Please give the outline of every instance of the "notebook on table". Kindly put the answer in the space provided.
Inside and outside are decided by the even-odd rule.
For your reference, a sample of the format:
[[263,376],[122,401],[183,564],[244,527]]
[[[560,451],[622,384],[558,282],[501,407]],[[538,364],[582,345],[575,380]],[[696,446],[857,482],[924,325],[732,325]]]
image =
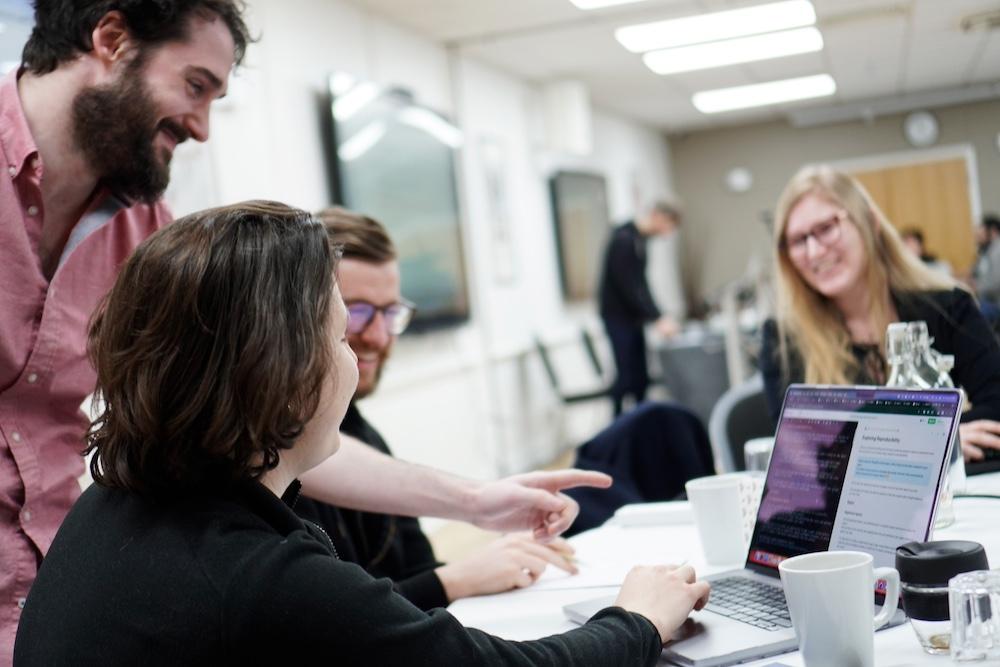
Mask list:
[[[962,397],[958,390],[918,390],[847,386],[792,385],[786,393],[761,501],[744,568],[707,577],[713,588],[709,606],[691,616],[663,650],[669,662],[696,667],[716,667],[755,660],[798,648],[786,607],[778,571],[780,561],[800,554],[826,550],[850,550],[871,553],[875,567],[894,566],[895,548],[905,542],[927,540],[932,530],[938,495],[957,433]],[[610,596],[565,606],[564,611],[569,619],[582,623],[615,600]]]

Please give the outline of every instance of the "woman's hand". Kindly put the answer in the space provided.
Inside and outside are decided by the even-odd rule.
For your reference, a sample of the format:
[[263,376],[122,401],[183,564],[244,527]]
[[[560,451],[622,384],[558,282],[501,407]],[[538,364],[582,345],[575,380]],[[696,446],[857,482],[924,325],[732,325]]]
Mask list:
[[574,549],[566,540],[556,537],[544,543],[536,542],[528,533],[506,535],[495,540],[467,557],[440,567],[435,571],[442,583],[449,602],[470,596],[492,594],[532,585],[550,564],[574,575],[578,571],[573,562]]
[[1000,449],[1000,421],[981,419],[960,424],[959,429],[960,441],[965,461],[982,461],[985,457],[983,450],[988,449]]
[[710,589],[708,582],[697,581],[694,569],[687,565],[680,566],[661,565],[648,567],[641,566],[633,568],[627,576],[614,604],[628,611],[639,613],[653,623],[659,633],[662,642],[666,644],[674,631],[685,621],[692,610],[702,609],[709,599]]

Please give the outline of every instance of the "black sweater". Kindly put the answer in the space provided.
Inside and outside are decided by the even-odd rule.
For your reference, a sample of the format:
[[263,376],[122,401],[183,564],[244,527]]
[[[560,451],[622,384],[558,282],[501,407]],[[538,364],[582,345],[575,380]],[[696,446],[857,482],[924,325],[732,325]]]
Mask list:
[[[939,353],[954,355],[956,363],[950,374],[955,385],[965,389],[972,408],[962,415],[962,421],[981,419],[1000,420],[1000,345],[972,297],[965,290],[956,289],[949,291],[922,292],[893,294],[893,299],[900,321],[926,321],[933,346]],[[777,422],[785,391],[789,383],[802,382],[804,378],[804,363],[797,349],[789,349],[789,369],[782,369],[778,346],[778,330],[775,321],[769,320],[764,327],[760,364],[767,398],[772,418]],[[872,384],[872,378],[862,376],[854,379],[861,384]],[[861,357],[865,351],[861,345],[853,349],[856,356]]]
[[155,504],[129,492],[94,485],[84,493],[68,515],[38,573],[21,618],[13,657],[16,667],[45,667],[292,664],[382,665],[654,665],[661,651],[655,628],[641,616],[611,607],[579,629],[533,642],[509,642],[463,626],[445,610],[423,612],[395,593],[387,580],[374,580],[359,566],[339,561],[326,537],[295,515],[286,504],[257,482],[247,482],[233,489]]
[[646,277],[647,256],[646,239],[638,230],[633,221],[617,227],[612,233],[605,254],[599,288],[599,307],[602,318],[632,322],[637,325],[659,318],[660,313],[651,294]]
[[[420,609],[426,610],[447,606],[448,602],[442,583],[434,571],[440,564],[436,559],[430,543],[415,518],[348,510],[302,496],[294,505],[295,513],[322,527],[331,538],[341,559],[358,564],[374,577],[386,577],[392,580],[397,591]],[[341,426],[341,431],[360,440],[378,451],[391,456],[391,451],[382,437],[362,416],[356,406],[352,403]]]

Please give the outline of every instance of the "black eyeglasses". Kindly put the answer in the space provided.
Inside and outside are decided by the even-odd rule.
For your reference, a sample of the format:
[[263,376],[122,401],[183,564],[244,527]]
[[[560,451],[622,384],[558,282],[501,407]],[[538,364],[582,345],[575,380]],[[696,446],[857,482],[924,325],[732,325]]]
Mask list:
[[386,331],[389,335],[399,335],[403,333],[410,322],[415,311],[415,305],[405,300],[379,307],[365,301],[357,301],[346,304],[349,315],[347,333],[353,335],[359,334],[366,330],[375,317],[376,313],[381,313]]
[[791,237],[786,237],[784,245],[790,256],[802,258],[807,254],[808,242],[809,238],[813,238],[820,245],[828,247],[836,243],[841,238],[841,224],[846,215],[846,211],[840,211],[828,219],[818,222],[808,232]]

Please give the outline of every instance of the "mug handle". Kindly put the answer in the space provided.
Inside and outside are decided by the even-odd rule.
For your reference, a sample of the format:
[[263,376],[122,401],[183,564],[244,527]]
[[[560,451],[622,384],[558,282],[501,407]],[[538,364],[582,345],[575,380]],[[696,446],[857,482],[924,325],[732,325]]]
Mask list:
[[888,623],[896,612],[899,599],[899,591],[900,583],[898,571],[890,567],[883,567],[874,569],[874,577],[876,581],[881,580],[885,580],[887,584],[887,588],[885,596],[885,601],[880,611],[873,619],[874,629],[877,630]]

